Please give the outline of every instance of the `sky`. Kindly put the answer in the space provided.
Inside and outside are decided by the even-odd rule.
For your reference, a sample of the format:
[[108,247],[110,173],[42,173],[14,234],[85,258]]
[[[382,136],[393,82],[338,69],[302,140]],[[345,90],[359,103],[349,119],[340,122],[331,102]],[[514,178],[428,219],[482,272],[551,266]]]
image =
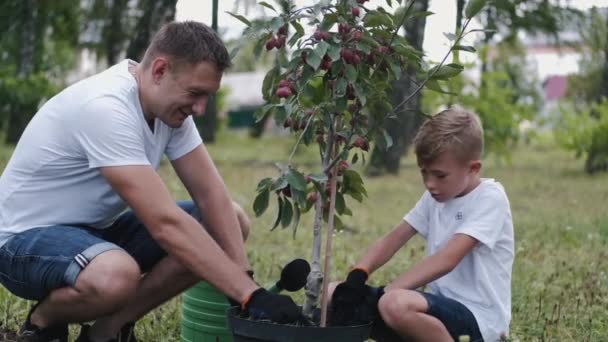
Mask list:
[[[429,11],[436,13],[427,17],[424,46],[424,50],[431,61],[439,61],[445,54],[450,46],[449,41],[443,34],[454,31],[455,23],[455,0],[431,0]],[[218,22],[219,30],[224,33],[223,38],[227,39],[238,38],[245,27],[241,22],[229,15],[226,11],[234,12],[243,15],[248,18],[253,18],[261,16],[263,7],[255,5],[250,6],[249,12],[245,13],[243,5],[238,10],[235,6],[235,0],[219,0]],[[211,0],[178,0],[176,11],[176,20],[195,20],[211,25]],[[608,0],[562,0],[562,4],[567,1],[571,7],[584,9],[596,6],[601,7],[608,6]],[[365,4],[372,8],[379,5],[387,8],[385,0],[372,0]],[[314,0],[295,0],[297,5],[308,5],[318,2]],[[462,53],[463,61],[467,63],[466,54],[471,58],[476,56],[466,53]],[[470,44],[477,37],[470,35],[470,40],[463,43]],[[255,0],[240,0],[241,3],[255,3]],[[472,22],[469,28],[480,28],[477,24]],[[267,0],[271,5],[276,3],[271,0]],[[271,15],[271,11],[266,9],[267,14]]]

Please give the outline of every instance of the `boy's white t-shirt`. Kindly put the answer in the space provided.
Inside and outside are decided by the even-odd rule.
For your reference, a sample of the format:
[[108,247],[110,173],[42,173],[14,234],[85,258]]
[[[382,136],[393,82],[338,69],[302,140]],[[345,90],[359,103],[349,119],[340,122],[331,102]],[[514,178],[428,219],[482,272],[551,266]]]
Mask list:
[[144,117],[139,98],[137,82],[127,69],[133,61],[125,60],[105,71],[70,86],[46,102],[29,123],[0,178],[0,245],[4,244],[13,235],[32,228],[61,224],[78,224],[101,228],[109,227],[128,206],[111,187],[99,171],[99,167],[129,165],[149,165],[158,170],[163,153],[171,160],[177,159],[203,143],[191,117],[186,120],[180,128],[171,128],[156,118],[153,132]]
[[510,205],[503,186],[492,179],[482,179],[481,183],[472,191],[464,196],[441,203],[436,201],[427,190],[416,205],[403,219],[427,240],[427,255],[432,255],[445,246],[448,240],[458,233],[469,235],[480,242],[451,272],[428,284],[431,293],[438,294],[451,298],[465,305],[475,316],[484,341],[491,342],[499,340],[501,335],[508,333],[511,316],[511,275],[514,256],[514,235]]

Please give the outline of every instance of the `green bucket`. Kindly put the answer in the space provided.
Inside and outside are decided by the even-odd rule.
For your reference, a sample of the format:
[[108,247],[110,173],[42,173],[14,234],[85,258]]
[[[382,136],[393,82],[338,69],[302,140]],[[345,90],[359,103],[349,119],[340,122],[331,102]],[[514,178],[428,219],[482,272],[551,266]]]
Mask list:
[[190,342],[233,342],[232,336],[227,326],[227,316],[226,311],[230,306],[225,296],[215,288],[206,282],[200,282],[182,295],[182,312],[181,341]]

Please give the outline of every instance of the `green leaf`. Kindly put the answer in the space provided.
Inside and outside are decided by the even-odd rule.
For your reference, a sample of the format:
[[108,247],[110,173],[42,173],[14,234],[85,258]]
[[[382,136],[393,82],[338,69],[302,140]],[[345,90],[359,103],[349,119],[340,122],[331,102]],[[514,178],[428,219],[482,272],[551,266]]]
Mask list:
[[267,3],[268,2],[262,1],[258,3],[260,5],[270,9],[276,13],[278,13],[274,8],[274,7]]
[[241,47],[240,45],[235,47],[230,51],[230,59],[231,61],[235,58],[239,51]]
[[269,177],[266,177],[259,182],[256,191],[259,192],[265,190],[269,190],[273,183],[273,179]]
[[389,62],[389,66],[394,75],[396,80],[399,80],[401,77],[402,72],[401,67],[399,64],[394,61]]
[[385,141],[385,145],[387,149],[391,147],[393,144],[393,140],[389,133],[385,130],[382,130],[382,132],[384,136]]
[[271,191],[275,191],[284,189],[289,184],[287,180],[284,176],[281,176],[275,181],[273,185],[270,189]]
[[475,53],[476,51],[476,49],[472,46],[459,45],[455,45],[452,49],[454,50],[458,50],[463,51]]
[[340,53],[341,49],[339,45],[336,45],[330,44],[327,50],[327,54],[331,59],[333,61],[339,60],[340,58]]
[[451,63],[446,65],[439,65],[434,67],[429,71],[429,75],[434,79],[446,79],[454,77],[461,73],[464,69],[463,66],[455,63]]
[[350,64],[347,64],[346,67],[346,75],[348,80],[352,82],[353,82],[357,79],[358,73],[356,68]]
[[325,173],[321,172],[319,173],[317,173],[309,174],[309,176],[313,181],[321,183],[326,182],[328,179],[327,175]]
[[300,220],[300,209],[298,205],[295,205],[294,208],[294,217],[292,227],[293,234],[293,238],[295,239],[297,230]]
[[331,29],[334,24],[338,22],[338,18],[337,14],[333,13],[328,14],[324,15],[323,20],[320,26],[320,30],[325,31],[327,31]]
[[315,70],[317,70],[320,65],[322,56],[319,56],[314,50],[306,56],[306,60],[307,64],[313,68]]
[[320,58],[323,58],[327,52],[328,49],[330,45],[324,41],[320,41],[317,45],[314,51]]
[[291,223],[293,215],[293,208],[291,203],[288,199],[284,199],[283,203],[283,207],[281,217],[281,224],[283,228],[286,228]]
[[276,31],[281,27],[285,25],[285,20],[281,17],[275,17],[271,20],[270,25],[271,29],[274,31]]
[[277,217],[271,229],[271,231],[278,227],[279,223],[281,222],[283,207],[283,201],[281,197],[279,195],[278,198],[278,208]]
[[335,204],[335,209],[338,214],[341,215],[343,214],[346,207],[344,196],[340,193],[336,193]]
[[342,78],[339,78],[336,82],[334,90],[334,92],[336,95],[336,96],[340,97],[345,95],[347,86],[347,82],[346,79]]
[[486,0],[469,0],[465,9],[465,15],[467,19],[468,19],[472,18],[478,14],[485,5],[486,4]]
[[367,13],[363,19],[364,25],[366,27],[374,27],[383,26],[392,29],[394,25],[391,16],[377,11],[372,10]]
[[257,217],[261,216],[264,213],[268,206],[269,202],[269,195],[270,191],[268,189],[264,189],[266,190],[261,191],[256,197],[253,204],[253,209],[256,216]]
[[431,79],[425,85],[425,87],[436,92],[444,94],[453,95],[458,95],[455,93],[447,91],[442,88],[437,80]]
[[454,41],[456,39],[456,35],[452,33],[448,33],[444,32],[443,35],[450,41]]
[[254,113],[255,121],[256,123],[262,121],[263,118],[268,115],[270,111],[274,108],[274,105],[272,104],[266,104],[266,105],[259,107]]
[[303,36],[305,32],[301,24],[296,21],[292,21],[291,24],[299,35],[302,36]]
[[289,168],[286,175],[286,178],[291,187],[296,189],[298,190],[305,191],[306,189],[306,182],[305,178],[301,173],[296,170],[292,168]]
[[292,186],[291,191],[291,193],[294,204],[298,204],[300,207],[304,207],[307,203],[306,198],[306,194],[307,196],[306,190],[302,191],[295,189]]
[[264,78],[262,88],[262,94],[265,101],[269,102],[273,95],[273,91],[272,93],[274,82],[275,84],[275,79],[279,76],[280,72],[278,67],[273,67],[272,69],[268,71]]
[[226,11],[226,13],[232,16],[242,22],[247,26],[251,26],[251,22],[241,15],[239,15],[232,13],[228,11]]
[[357,153],[355,153],[352,158],[351,160],[351,164],[353,165],[356,164],[357,160],[358,162],[358,158],[359,158]]

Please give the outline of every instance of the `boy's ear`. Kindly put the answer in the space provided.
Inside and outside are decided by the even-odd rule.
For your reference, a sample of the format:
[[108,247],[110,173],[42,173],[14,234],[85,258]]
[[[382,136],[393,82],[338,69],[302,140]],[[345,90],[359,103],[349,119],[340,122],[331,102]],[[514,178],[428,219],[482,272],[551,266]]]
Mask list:
[[470,167],[470,171],[474,173],[479,173],[481,169],[482,165],[481,161],[479,160],[473,160],[472,162],[471,160],[469,167]]

